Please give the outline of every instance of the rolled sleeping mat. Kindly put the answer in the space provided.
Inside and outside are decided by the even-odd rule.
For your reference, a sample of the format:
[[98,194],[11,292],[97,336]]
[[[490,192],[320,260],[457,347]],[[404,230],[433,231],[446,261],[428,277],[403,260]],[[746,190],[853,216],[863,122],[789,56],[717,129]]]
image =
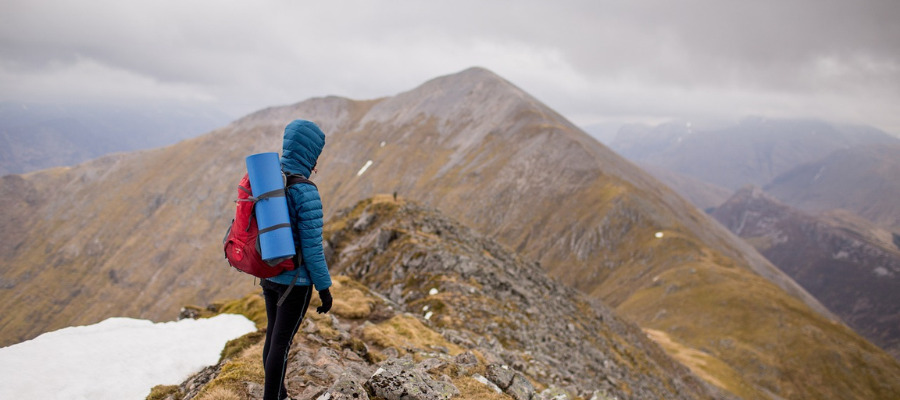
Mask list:
[[259,242],[260,252],[263,260],[273,264],[295,255],[294,243],[285,193],[285,186],[278,153],[271,152],[251,155],[246,158],[247,169],[251,187],[252,196],[259,199],[255,206],[255,214],[259,231]]

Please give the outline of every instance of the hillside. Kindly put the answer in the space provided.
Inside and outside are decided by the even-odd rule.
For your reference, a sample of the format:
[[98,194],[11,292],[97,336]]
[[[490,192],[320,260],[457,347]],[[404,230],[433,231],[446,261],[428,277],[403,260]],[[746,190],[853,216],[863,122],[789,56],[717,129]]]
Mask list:
[[[293,397],[315,399],[325,391],[358,394],[360,399],[377,396],[387,399],[407,398],[385,389],[382,379],[392,379],[391,387],[431,388],[418,396],[410,388],[408,398],[426,399],[447,398],[452,394],[465,399],[487,398],[546,399],[565,394],[566,398],[635,399],[710,399],[723,397],[684,367],[671,359],[634,324],[618,318],[613,311],[552,279],[536,264],[525,262],[498,245],[430,209],[388,196],[377,196],[337,215],[326,227],[331,269],[350,276],[336,277],[334,316],[310,312],[293,346],[286,380]],[[259,398],[245,388],[261,384],[258,373],[230,380],[221,373],[202,374],[183,385],[182,395],[201,390],[200,400],[215,390],[234,392],[239,397]],[[240,303],[245,310],[262,307],[260,295],[252,295]],[[260,369],[259,357],[245,354],[245,371]],[[479,375],[496,383],[506,393],[496,394],[487,385],[476,381]],[[264,317],[264,310],[244,313]],[[235,310],[234,303],[219,308]],[[224,370],[226,362],[212,369]],[[395,374],[401,365],[405,374]],[[259,352],[258,345],[247,353]],[[248,338],[262,339],[260,333]]]
[[860,230],[862,223],[858,221],[852,226],[836,216],[827,220],[813,216],[792,208],[767,195],[759,188],[748,187],[739,191],[730,199],[712,213],[717,220],[753,245],[765,256],[799,283],[858,332],[900,360],[900,250],[896,246],[877,239],[868,234],[873,228]]
[[900,144],[864,146],[837,151],[819,160],[801,165],[776,177],[772,182],[764,187],[766,191],[785,203],[807,211],[820,212],[836,209],[848,210],[878,225],[900,234],[900,204],[897,200],[900,196]]
[[708,210],[713,209],[729,199],[733,193],[729,190],[687,175],[682,174],[651,165],[639,163],[638,165],[644,170],[652,175],[695,206],[702,210]]
[[764,186],[780,175],[800,165],[818,160],[835,151],[858,146],[881,144],[900,144],[900,140],[874,128],[859,126],[842,126],[814,120],[773,119],[752,117],[730,126],[706,129],[695,129],[688,123],[667,123],[655,127],[627,126],[622,128],[610,147],[630,160],[659,167],[666,170],[690,176],[715,185],[734,190],[748,184]]
[[[706,371],[710,380],[745,398],[871,398],[899,392],[891,376],[900,376],[900,368],[892,358],[839,323],[817,301],[751,247],[644,172],[606,148],[534,98],[489,71],[475,68],[430,81],[408,92],[376,100],[357,101],[336,97],[311,99],[294,105],[264,109],[208,134],[165,148],[103,158],[78,166],[5,178],[0,185],[0,198],[9,199],[17,215],[0,218],[3,259],[0,301],[18,306],[0,316],[0,339],[7,344],[56,327],[95,322],[114,314],[167,321],[185,304],[204,304],[220,298],[236,298],[254,289],[252,280],[226,269],[219,244],[232,215],[236,184],[244,170],[243,158],[252,153],[280,150],[283,126],[295,117],[316,121],[328,136],[316,180],[324,200],[326,217],[378,193],[395,193],[437,209],[525,257],[538,260],[551,276],[608,305],[649,331],[679,360],[700,369],[693,357],[699,354],[712,365],[729,365]],[[835,375],[833,367],[842,365],[855,373]]]

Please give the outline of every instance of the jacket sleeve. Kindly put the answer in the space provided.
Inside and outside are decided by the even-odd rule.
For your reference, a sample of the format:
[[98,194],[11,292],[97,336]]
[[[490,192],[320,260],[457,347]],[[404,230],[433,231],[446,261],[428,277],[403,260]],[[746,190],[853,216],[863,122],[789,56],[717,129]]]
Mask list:
[[292,202],[292,218],[295,224],[294,229],[295,244],[302,254],[302,264],[308,270],[312,282],[319,291],[329,288],[332,284],[329,271],[324,256],[322,230],[323,232],[323,214],[321,198],[316,187],[308,184],[297,184],[290,187],[289,192]]

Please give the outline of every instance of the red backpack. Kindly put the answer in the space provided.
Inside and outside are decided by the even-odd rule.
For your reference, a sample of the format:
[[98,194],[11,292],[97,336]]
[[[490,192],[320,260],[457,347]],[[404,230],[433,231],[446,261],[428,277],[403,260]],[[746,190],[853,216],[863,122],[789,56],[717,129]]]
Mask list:
[[[254,212],[254,206],[261,198],[253,197],[248,174],[245,174],[238,186],[237,210],[231,225],[228,229],[223,241],[225,257],[231,266],[241,271],[259,278],[270,278],[280,274],[285,271],[294,270],[299,264],[300,251],[292,258],[276,261],[274,265],[262,259],[258,240],[259,232]],[[286,179],[286,187],[299,183],[316,184],[299,175],[288,175]],[[277,196],[285,196],[285,191],[279,191],[273,194],[267,194],[268,197]]]

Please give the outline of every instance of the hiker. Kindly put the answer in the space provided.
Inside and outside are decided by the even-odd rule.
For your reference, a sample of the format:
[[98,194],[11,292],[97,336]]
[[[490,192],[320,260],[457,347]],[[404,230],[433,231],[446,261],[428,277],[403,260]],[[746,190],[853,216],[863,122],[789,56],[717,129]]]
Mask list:
[[[287,200],[295,245],[299,258],[298,268],[261,281],[268,319],[263,355],[265,373],[264,400],[283,400],[289,398],[284,383],[288,356],[293,338],[302,321],[311,299],[313,289],[317,290],[322,303],[316,312],[327,313],[333,304],[329,288],[332,284],[324,256],[322,235],[323,221],[322,203],[316,186],[309,184],[295,184],[287,189]],[[325,135],[315,123],[303,120],[295,120],[285,127],[281,163],[285,175],[301,175],[307,178],[316,170],[317,160],[325,144]],[[281,305],[276,304],[285,292],[289,292]],[[295,286],[290,286],[297,276]]]

